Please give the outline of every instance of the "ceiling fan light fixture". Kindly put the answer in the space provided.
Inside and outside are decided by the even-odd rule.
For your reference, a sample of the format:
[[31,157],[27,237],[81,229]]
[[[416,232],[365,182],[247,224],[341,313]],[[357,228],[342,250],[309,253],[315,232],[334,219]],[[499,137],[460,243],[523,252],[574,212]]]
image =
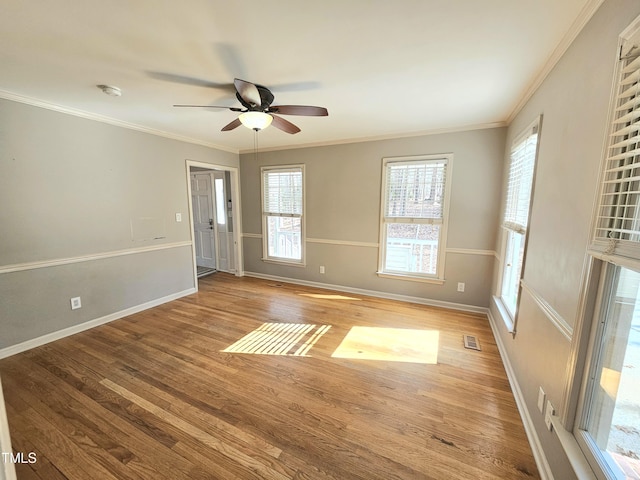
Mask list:
[[241,114],[238,118],[243,125],[253,130],[261,130],[268,127],[272,123],[273,117],[267,113],[256,111],[250,111]]

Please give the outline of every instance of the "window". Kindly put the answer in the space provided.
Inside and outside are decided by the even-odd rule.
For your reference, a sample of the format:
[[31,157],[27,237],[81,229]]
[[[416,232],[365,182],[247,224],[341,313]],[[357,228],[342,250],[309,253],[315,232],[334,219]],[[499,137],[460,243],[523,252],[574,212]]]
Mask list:
[[618,69],[615,81],[608,148],[605,155],[601,177],[600,198],[594,221],[593,237],[589,252],[602,273],[590,279],[591,287],[597,285],[597,301],[589,339],[589,346],[574,431],[577,441],[597,476],[602,479],[640,479],[640,371],[640,81],[640,58],[638,50],[640,43],[640,16],[621,36]]
[[620,52],[619,73],[615,88],[615,103],[613,107],[609,146],[602,176],[601,193],[592,248],[598,252],[629,258],[640,259],[640,81],[640,57],[637,50],[640,43],[640,27],[636,27],[637,31],[623,43]]
[[500,295],[503,304],[514,320],[516,312],[524,263],[527,231],[533,186],[533,181],[539,133],[539,118],[525,130],[525,132],[516,139],[511,150],[506,202],[504,213],[503,226],[506,237],[503,260],[502,281]]
[[595,468],[605,474],[602,478],[640,480],[640,391],[640,272],[608,263],[605,268],[602,277],[598,312],[594,326],[586,392],[579,424],[576,432],[578,441]]
[[287,167],[262,167],[262,177],[263,243],[263,259],[298,264],[303,264],[304,256],[304,225],[303,216],[304,212],[303,197],[303,166],[291,166]]
[[381,225],[381,241],[379,273],[427,280],[444,281],[444,262],[443,253],[446,236],[448,201],[452,155],[433,156],[390,158],[383,160],[383,180],[382,191],[383,203]]

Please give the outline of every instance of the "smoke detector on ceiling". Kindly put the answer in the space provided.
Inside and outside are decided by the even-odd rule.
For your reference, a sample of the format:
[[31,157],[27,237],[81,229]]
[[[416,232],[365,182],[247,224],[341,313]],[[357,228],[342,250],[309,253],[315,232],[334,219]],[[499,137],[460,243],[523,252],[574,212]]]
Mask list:
[[123,94],[122,93],[121,89],[115,86],[103,85],[97,85],[98,88],[102,90],[102,92],[110,96],[119,97]]

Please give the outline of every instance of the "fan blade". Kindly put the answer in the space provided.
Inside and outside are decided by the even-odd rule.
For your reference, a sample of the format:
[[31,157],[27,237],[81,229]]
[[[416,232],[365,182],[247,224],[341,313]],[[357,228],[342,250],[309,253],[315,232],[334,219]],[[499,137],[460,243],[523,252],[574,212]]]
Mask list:
[[236,107],[221,106],[213,105],[204,105],[182,104],[175,104],[172,106],[177,107],[185,107],[206,108],[212,108],[227,109],[236,112],[240,112],[244,111],[240,108]]
[[145,73],[151,78],[163,81],[207,88],[219,89],[231,92],[234,90],[234,85],[230,83],[218,83],[198,78],[162,72],[146,71]]
[[236,78],[234,80],[234,84],[237,91],[242,100],[251,106],[260,106],[262,102],[260,94],[258,88],[252,83]]
[[227,131],[232,130],[236,128],[241,125],[241,120],[240,122],[239,118],[237,118],[231,122],[221,129],[221,131]]
[[313,106],[293,105],[281,105],[279,106],[273,106],[269,108],[269,111],[280,114],[289,115],[314,116],[328,116],[328,112],[326,108],[322,107]]
[[272,114],[271,115],[273,118],[271,125],[287,133],[291,134],[295,134],[301,131],[297,126],[290,122],[282,118]]

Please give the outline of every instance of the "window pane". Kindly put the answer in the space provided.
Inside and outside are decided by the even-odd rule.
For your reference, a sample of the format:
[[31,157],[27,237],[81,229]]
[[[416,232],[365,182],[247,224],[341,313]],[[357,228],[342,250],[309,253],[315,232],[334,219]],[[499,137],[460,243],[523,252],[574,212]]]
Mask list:
[[301,239],[301,217],[290,217],[268,216],[267,221],[268,249],[268,256],[284,258],[288,259],[301,260],[302,256]]
[[219,178],[215,180],[215,188],[216,206],[216,210],[217,222],[220,226],[226,224],[226,203],[224,199],[224,180]]
[[[523,141],[519,144],[515,146],[511,152],[510,162],[509,179],[507,189],[507,196],[504,221],[505,226],[514,230],[524,231],[527,227],[533,178],[538,136],[537,133],[532,133]],[[537,126],[533,129],[537,132]]]
[[300,168],[292,171],[267,171],[264,173],[263,184],[264,193],[263,206],[265,212],[272,213],[284,213],[302,215],[302,172]]
[[385,216],[390,217],[413,218],[433,218],[440,219],[443,215],[443,198],[444,194],[446,161],[431,161],[426,163],[402,164],[395,165],[390,163],[387,167],[387,190]]
[[386,250],[385,271],[389,271],[435,275],[437,270],[437,258],[440,229],[439,225],[393,223],[386,225]]
[[515,316],[521,275],[524,256],[524,234],[508,231],[507,234],[507,241],[501,298],[512,316]]
[[640,274],[634,271],[616,266],[616,272],[611,287],[611,292],[605,314],[602,341],[597,352],[597,366],[592,386],[592,400],[588,415],[587,430],[595,445],[618,478],[640,479],[640,300],[639,296]]

